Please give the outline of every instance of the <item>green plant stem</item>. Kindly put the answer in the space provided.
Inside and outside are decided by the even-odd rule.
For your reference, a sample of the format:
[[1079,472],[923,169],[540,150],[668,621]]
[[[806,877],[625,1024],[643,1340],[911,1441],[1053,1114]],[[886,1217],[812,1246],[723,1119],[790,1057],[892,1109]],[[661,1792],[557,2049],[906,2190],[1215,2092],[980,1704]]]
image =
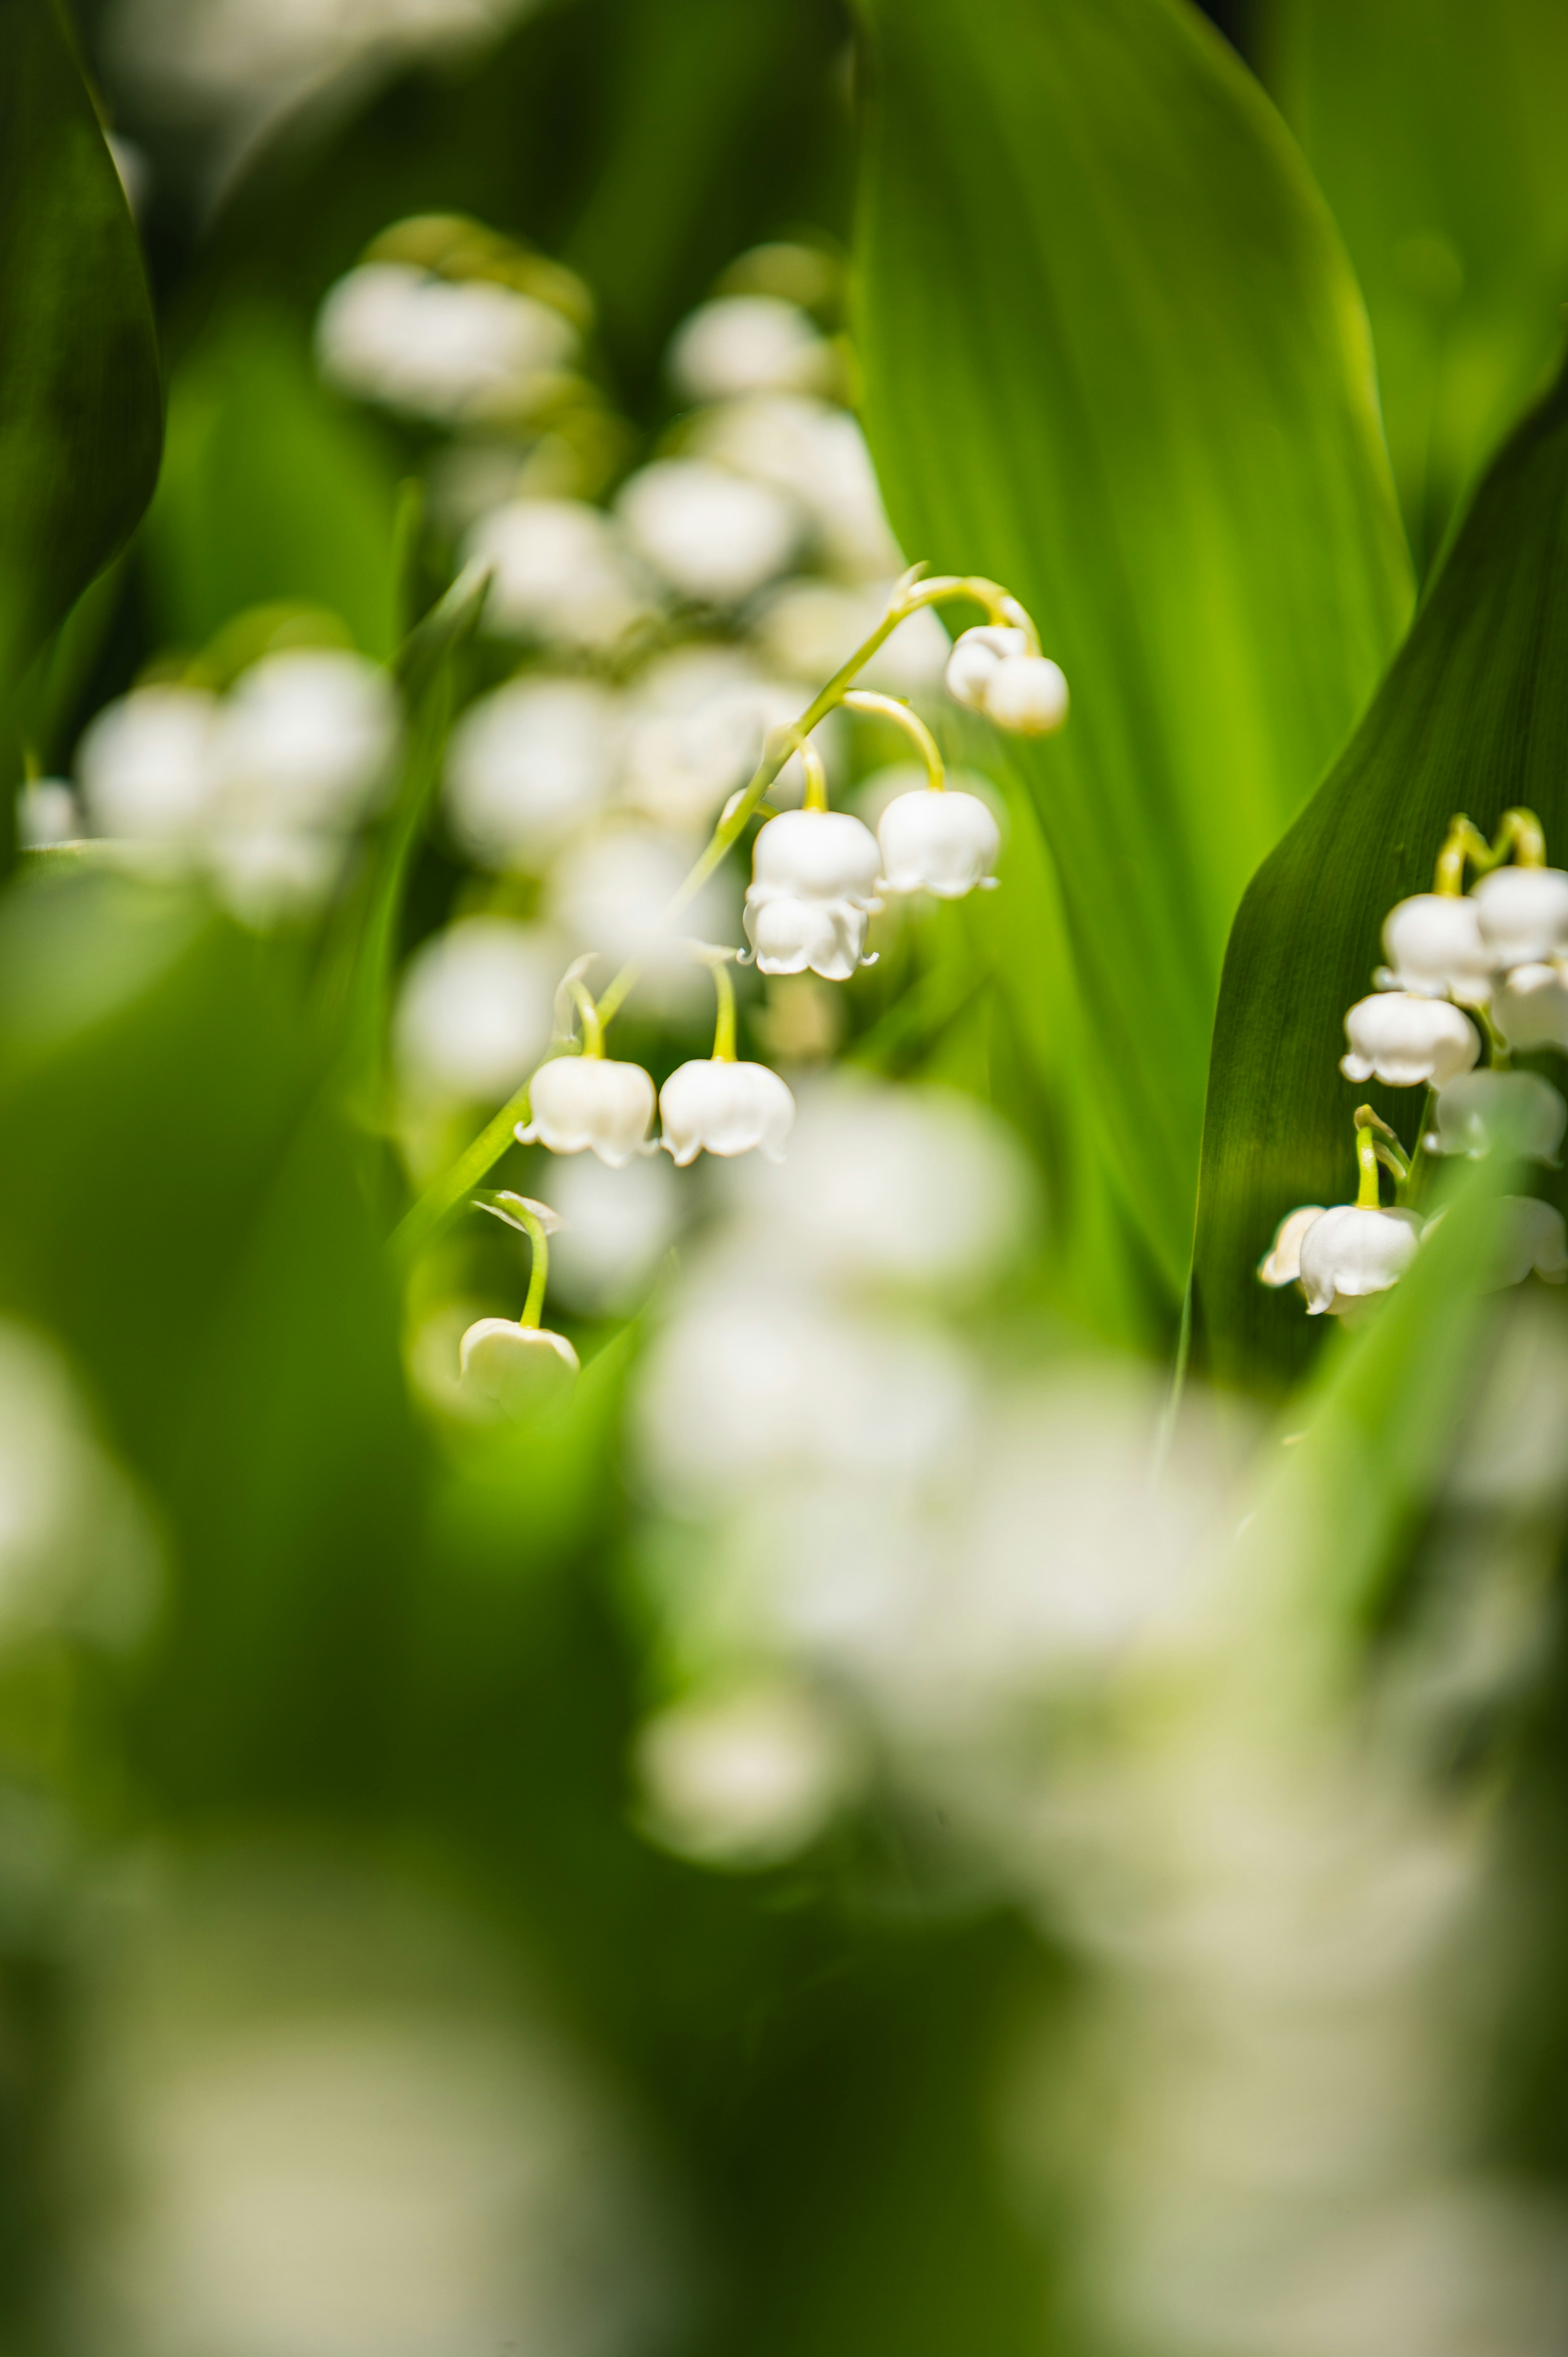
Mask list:
[[846,693],[843,700],[845,708],[881,719],[897,726],[909,736],[926,770],[929,789],[940,791],[945,790],[945,770],[940,752],[929,728],[905,702],[874,692],[855,690]]
[[525,1329],[538,1329],[541,1324],[548,1275],[549,1250],[546,1232],[538,1216],[523,1204],[521,1215],[532,1247],[530,1283],[520,1323]]
[[713,962],[712,969],[717,1000],[717,1008],[713,1054],[714,1060],[736,1061],[736,1024],[735,991],[727,963],[720,958]]

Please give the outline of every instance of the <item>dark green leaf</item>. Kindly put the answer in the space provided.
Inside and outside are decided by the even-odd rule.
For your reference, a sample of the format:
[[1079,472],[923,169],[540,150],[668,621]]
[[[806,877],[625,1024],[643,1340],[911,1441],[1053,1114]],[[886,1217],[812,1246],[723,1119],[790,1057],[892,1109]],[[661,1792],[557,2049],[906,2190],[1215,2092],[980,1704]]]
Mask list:
[[1187,1265],[1210,1020],[1226,933],[1247,877],[1309,791],[1374,685],[1404,620],[1409,575],[1373,400],[1365,322],[1337,236],[1287,135],[1234,57],[1190,12],[1162,0],[1002,0],[982,12],[950,0],[864,0],[872,42],[859,255],[868,427],[897,529],[910,556],[999,577],[1029,605],[1073,686],[1074,714],[1061,739],[1018,754],[1047,832],[1101,1065],[1096,1081],[1127,1190],[1173,1289]]

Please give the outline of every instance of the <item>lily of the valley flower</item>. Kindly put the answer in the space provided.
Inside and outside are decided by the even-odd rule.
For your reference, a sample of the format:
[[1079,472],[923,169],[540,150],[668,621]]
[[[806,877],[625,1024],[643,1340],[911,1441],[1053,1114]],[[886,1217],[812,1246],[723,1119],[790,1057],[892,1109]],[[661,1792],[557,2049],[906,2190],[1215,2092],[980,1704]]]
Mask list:
[[882,858],[881,889],[898,894],[925,890],[943,899],[961,898],[973,888],[994,886],[993,866],[1000,849],[1000,832],[992,812],[979,797],[951,789],[934,791],[925,788],[897,796],[883,812],[877,829]]
[[1448,1003],[1401,991],[1384,991],[1361,1000],[1346,1014],[1345,1028],[1350,1049],[1340,1061],[1345,1077],[1359,1082],[1375,1077],[1391,1085],[1408,1086],[1424,1082],[1441,1088],[1475,1065],[1480,1049],[1477,1033],[1464,1015]]
[[484,1318],[468,1327],[459,1344],[460,1378],[470,1395],[496,1409],[512,1411],[539,1403],[564,1390],[581,1368],[577,1354],[567,1338],[540,1327],[527,1327],[501,1318]]
[[657,1102],[652,1079],[640,1066],[590,1054],[552,1058],[534,1073],[530,1091],[531,1122],[515,1132],[521,1143],[541,1142],[552,1152],[569,1155],[589,1150],[612,1168],[623,1168],[643,1147]]
[[1562,1215],[1554,1207],[1537,1199],[1506,1195],[1480,1208],[1493,1232],[1489,1241],[1489,1265],[1482,1281],[1485,1291],[1503,1290],[1525,1281],[1532,1273],[1552,1285],[1568,1281],[1568,1236]]
[[744,921],[759,972],[793,974],[810,968],[829,980],[847,980],[861,961],[870,912],[879,905],[875,889],[881,860],[877,840],[859,820],[842,813],[809,808],[779,814],[759,831],[754,849],[753,880],[746,894]]
[[1293,1209],[1280,1223],[1270,1249],[1259,1265],[1258,1274],[1261,1282],[1272,1288],[1279,1288],[1298,1282],[1301,1275],[1300,1260],[1302,1245],[1314,1223],[1324,1215],[1324,1207],[1314,1204]]
[[1389,963],[1377,976],[1380,986],[1429,997],[1451,996],[1463,1005],[1483,1005],[1490,998],[1496,957],[1482,934],[1478,906],[1474,898],[1427,892],[1401,900],[1390,913],[1383,926],[1382,942]]
[[955,642],[946,669],[945,683],[949,693],[959,702],[978,712],[985,709],[986,690],[1003,662],[1025,659],[1029,655],[1028,634],[1021,628],[991,625],[973,628],[964,631]]
[[1532,964],[1568,952],[1568,870],[1509,865],[1481,878],[1473,890],[1480,931],[1497,965],[1504,969]]
[[1498,985],[1492,1011],[1499,1033],[1510,1049],[1522,1052],[1549,1046],[1568,1051],[1568,965],[1561,961],[1530,963],[1512,968]]
[[996,725],[1012,733],[1038,737],[1055,732],[1067,718],[1069,698],[1066,677],[1056,663],[1031,650],[1028,633],[1016,627],[988,625],[966,630],[955,643],[946,673],[948,690],[958,701],[986,715]]
[[1526,1071],[1481,1071],[1462,1075],[1442,1089],[1436,1102],[1436,1147],[1441,1153],[1479,1158],[1497,1147],[1509,1154],[1553,1165],[1568,1123],[1568,1106],[1560,1092],[1540,1075]]
[[1299,1273],[1310,1315],[1343,1315],[1363,1298],[1392,1287],[1413,1261],[1421,1241],[1422,1221],[1409,1210],[1342,1205],[1325,1210],[1307,1228],[1299,1248]]
[[795,1100],[784,1081],[765,1065],[717,1057],[684,1062],[667,1079],[660,1094],[663,1143],[678,1167],[686,1167],[703,1151],[728,1158],[757,1148],[770,1162],[783,1161],[783,1144],[795,1120]]

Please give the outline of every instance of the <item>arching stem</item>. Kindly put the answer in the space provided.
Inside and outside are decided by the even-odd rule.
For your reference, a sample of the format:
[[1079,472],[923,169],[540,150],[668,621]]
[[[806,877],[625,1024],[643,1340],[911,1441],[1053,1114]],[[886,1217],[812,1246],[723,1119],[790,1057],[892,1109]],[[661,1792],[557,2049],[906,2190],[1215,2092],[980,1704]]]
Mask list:
[[1463,892],[1466,863],[1478,875],[1487,875],[1504,864],[1511,854],[1517,866],[1539,868],[1546,864],[1545,833],[1537,815],[1526,807],[1515,806],[1503,813],[1495,840],[1489,845],[1466,814],[1457,813],[1452,820],[1436,864],[1434,889],[1439,896],[1455,897]]
[[940,752],[928,726],[905,702],[878,693],[856,690],[846,693],[842,701],[846,708],[897,725],[909,737],[926,770],[929,789],[939,791],[946,790],[945,770]]
[[1380,1209],[1379,1165],[1388,1168],[1400,1187],[1408,1180],[1411,1167],[1394,1133],[1369,1103],[1358,1107],[1355,1115],[1359,1178],[1357,1207]]

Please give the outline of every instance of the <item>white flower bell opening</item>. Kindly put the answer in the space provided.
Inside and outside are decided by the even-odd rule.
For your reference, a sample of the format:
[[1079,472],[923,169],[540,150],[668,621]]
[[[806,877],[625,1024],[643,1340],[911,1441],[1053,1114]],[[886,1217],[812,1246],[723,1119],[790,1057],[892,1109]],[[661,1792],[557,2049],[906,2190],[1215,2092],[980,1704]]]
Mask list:
[[581,1369],[578,1355],[567,1338],[539,1327],[527,1327],[505,1318],[485,1318],[471,1325],[462,1336],[458,1352],[463,1390],[488,1406],[508,1413],[542,1404],[564,1392]]
[[590,1054],[554,1058],[543,1063],[532,1078],[530,1093],[531,1122],[516,1133],[521,1143],[539,1142],[556,1154],[592,1152],[611,1168],[622,1168],[643,1147],[656,1106],[653,1080],[640,1066]]
[[1482,877],[1473,889],[1480,931],[1497,964],[1504,970],[1568,953],[1568,871],[1539,866],[1508,866]]
[[725,1158],[757,1149],[768,1161],[782,1162],[784,1142],[794,1122],[796,1108],[792,1093],[779,1075],[762,1064],[716,1058],[686,1061],[669,1077],[660,1093],[663,1145],[682,1168],[704,1151]]
[[947,691],[960,703],[975,711],[984,711],[987,688],[1004,662],[1025,659],[1030,653],[1027,633],[1021,628],[990,625],[969,629],[955,641],[945,673]]
[[1538,1074],[1525,1071],[1482,1071],[1463,1075],[1440,1091],[1436,1105],[1436,1144],[1443,1155],[1480,1158],[1495,1148],[1529,1159],[1553,1165],[1568,1123],[1568,1104],[1557,1089]]
[[987,683],[983,705],[986,715],[996,726],[1009,733],[1029,737],[1042,737],[1056,733],[1066,723],[1070,699],[1066,676],[1055,662],[1043,656],[1026,655],[999,664]]
[[1389,963],[1378,975],[1379,986],[1430,997],[1451,996],[1462,1005],[1484,1005],[1491,996],[1495,957],[1481,931],[1478,905],[1473,897],[1427,892],[1403,899],[1391,911],[1382,929],[1382,943]]
[[1350,1080],[1359,1082],[1374,1077],[1391,1085],[1408,1086],[1425,1083],[1441,1088],[1475,1065],[1479,1052],[1479,1038],[1466,1017],[1448,1003],[1401,991],[1380,992],[1359,1002],[1344,1017],[1349,1050],[1341,1060],[1341,1071]]
[[1512,1050],[1523,1051],[1550,1047],[1568,1051],[1568,966],[1563,961],[1529,963],[1512,968],[1497,988],[1492,1013],[1501,1037]]
[[992,811],[976,796],[950,789],[936,791],[924,788],[898,796],[884,811],[876,827],[883,865],[880,889],[897,894],[926,890],[940,898],[953,899],[994,885],[993,868],[1001,845],[1000,831]]
[[1280,1223],[1270,1249],[1259,1265],[1259,1279],[1270,1288],[1281,1288],[1301,1280],[1301,1248],[1314,1223],[1324,1215],[1324,1206],[1306,1204],[1290,1211]]
[[1409,1210],[1342,1205],[1325,1210],[1308,1227],[1299,1247],[1299,1277],[1306,1296],[1309,1315],[1342,1315],[1364,1298],[1392,1287],[1412,1264],[1419,1248],[1423,1222]]
[[861,961],[870,911],[879,905],[876,888],[881,855],[876,837],[856,817],[826,810],[807,809],[779,814],[760,830],[754,849],[753,881],[746,893],[744,924],[763,974],[791,974],[811,969],[828,979],[847,980]]

